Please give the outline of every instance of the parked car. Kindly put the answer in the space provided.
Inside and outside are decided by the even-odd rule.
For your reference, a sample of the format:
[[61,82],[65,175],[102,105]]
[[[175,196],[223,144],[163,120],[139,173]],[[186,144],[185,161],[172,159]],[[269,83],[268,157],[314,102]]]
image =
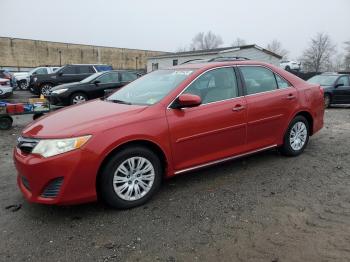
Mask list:
[[286,60],[282,60],[280,63],[280,67],[288,71],[292,70],[299,71],[301,68],[301,63],[296,61]]
[[0,78],[6,79],[10,80],[10,86],[14,88],[15,90],[17,87],[17,85],[14,77],[12,73],[9,71],[5,69],[0,69]]
[[12,95],[13,91],[13,87],[11,87],[10,80],[8,79],[0,78],[0,98],[6,98]]
[[48,96],[51,88],[58,85],[80,81],[93,74],[97,72],[107,71],[112,70],[112,66],[97,64],[96,65],[90,64],[73,64],[64,66],[58,70],[53,73],[49,74],[38,74],[31,77],[32,80],[30,84],[30,89],[33,93],[38,95],[42,94]]
[[30,78],[32,75],[43,74],[50,74],[54,72],[60,68],[58,67],[37,67],[28,72],[22,72],[14,73],[14,74],[18,87],[23,90],[27,90],[29,85],[30,79]]
[[52,104],[57,105],[61,105],[65,106],[79,103],[84,102],[91,99],[102,97],[104,96],[106,91],[110,90],[114,90],[123,86],[138,78],[139,74],[135,72],[122,70],[111,71],[99,72],[92,75],[79,82],[70,83],[57,86],[52,88],[50,93],[47,97]]
[[149,73],[118,90],[104,100],[98,99],[62,109],[38,120],[24,129],[14,151],[14,160],[18,173],[18,185],[26,199],[32,202],[47,204],[74,204],[97,200],[97,196],[112,206],[118,208],[130,208],[145,203],[158,190],[162,179],[222,162],[277,147],[286,156],[296,156],[301,154],[308,143],[309,137],[319,131],[323,125],[324,108],[323,103],[323,91],[319,85],[310,84],[282,69],[265,63],[252,61],[232,61],[230,62],[214,62],[182,65]]
[[324,105],[326,108],[333,104],[350,104],[350,75],[346,74],[330,73],[325,73],[323,74],[315,76],[306,81],[312,84],[319,84],[324,90]]

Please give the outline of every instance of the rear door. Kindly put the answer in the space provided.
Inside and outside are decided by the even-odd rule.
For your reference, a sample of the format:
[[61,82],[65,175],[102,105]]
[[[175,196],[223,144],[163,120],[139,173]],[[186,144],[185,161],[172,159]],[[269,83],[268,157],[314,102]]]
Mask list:
[[73,77],[76,79],[76,81],[80,81],[95,73],[95,70],[93,66],[89,65],[78,65],[80,66],[76,66],[77,75]]
[[208,71],[200,76],[185,89],[183,93],[198,95],[202,98],[202,104],[196,107],[181,109],[173,109],[169,108],[166,113],[170,132],[170,138],[172,147],[174,167],[177,171],[203,164],[244,152],[246,133],[246,120],[245,99],[241,94],[234,69],[231,67],[226,67]]
[[[339,104],[346,103],[350,103],[350,81],[349,76],[345,75],[340,77],[339,77],[336,83],[333,93],[334,97],[333,95],[334,102],[338,103]],[[342,86],[337,86],[337,85],[341,85]]]
[[239,67],[246,96],[247,106],[247,150],[250,151],[266,147],[272,146],[278,143],[287,125],[291,115],[297,106],[297,91],[291,84],[280,76],[274,73],[271,69],[261,66],[239,66]]
[[130,72],[125,72],[127,71],[123,72],[124,71],[120,72],[121,78],[121,84],[124,85],[125,85],[137,79],[138,77],[136,73]]

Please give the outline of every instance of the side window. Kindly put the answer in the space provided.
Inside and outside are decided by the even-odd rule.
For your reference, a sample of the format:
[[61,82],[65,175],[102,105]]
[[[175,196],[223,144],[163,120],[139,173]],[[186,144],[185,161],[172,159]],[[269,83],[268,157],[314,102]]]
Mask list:
[[76,74],[76,70],[75,70],[76,68],[72,66],[68,66],[66,67],[62,70],[63,75],[64,74]]
[[200,96],[202,100],[202,104],[204,104],[233,98],[238,96],[238,92],[237,81],[233,68],[222,68],[218,69],[212,70],[202,75],[191,84],[184,92],[186,94],[192,94]]
[[80,67],[76,67],[78,68],[78,72],[76,73],[81,74],[85,74],[94,73],[92,66],[78,66]]
[[119,81],[118,77],[118,73],[116,72],[109,72],[111,73],[107,73],[103,75],[97,79],[95,80],[101,81],[99,82],[103,84],[108,83],[118,83]]
[[349,77],[347,76],[343,76],[339,78],[337,82],[337,84],[343,84],[345,86],[350,86],[349,79]]
[[45,68],[40,68],[34,72],[36,72],[36,74],[47,74],[47,69]]
[[135,80],[136,78],[137,80],[137,75],[133,73],[129,72],[121,72],[121,81],[124,82],[130,82]]
[[276,73],[275,75],[277,82],[278,88],[281,89],[286,88],[291,86],[291,84],[278,75]]
[[253,94],[269,91],[271,91],[277,89],[277,85],[276,80],[273,73],[269,70],[263,67],[255,66],[241,66],[243,67],[239,67],[243,76],[246,89],[248,95]]

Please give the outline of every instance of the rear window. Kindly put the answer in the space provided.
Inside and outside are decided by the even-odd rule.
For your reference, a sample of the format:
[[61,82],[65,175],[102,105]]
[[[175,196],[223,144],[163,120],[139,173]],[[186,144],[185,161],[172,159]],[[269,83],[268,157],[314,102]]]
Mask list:
[[112,66],[106,65],[96,65],[94,66],[97,71],[97,72],[108,71],[109,71],[113,69]]

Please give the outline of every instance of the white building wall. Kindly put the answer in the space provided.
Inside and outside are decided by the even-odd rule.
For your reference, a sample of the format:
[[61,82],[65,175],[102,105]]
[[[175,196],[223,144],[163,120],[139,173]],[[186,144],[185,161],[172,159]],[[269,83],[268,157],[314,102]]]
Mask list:
[[246,57],[250,59],[269,63],[271,64],[278,65],[280,60],[276,57],[266,53],[256,48],[248,48],[250,49],[245,49],[230,51],[225,51],[217,54],[203,55],[190,55],[174,57],[169,57],[149,58],[147,62],[147,72],[152,72],[152,63],[158,63],[158,69],[168,68],[173,66],[173,60],[178,60],[179,65],[189,60],[198,59],[202,58],[203,59],[209,59],[214,58],[219,56],[226,57],[235,56],[239,56]]

